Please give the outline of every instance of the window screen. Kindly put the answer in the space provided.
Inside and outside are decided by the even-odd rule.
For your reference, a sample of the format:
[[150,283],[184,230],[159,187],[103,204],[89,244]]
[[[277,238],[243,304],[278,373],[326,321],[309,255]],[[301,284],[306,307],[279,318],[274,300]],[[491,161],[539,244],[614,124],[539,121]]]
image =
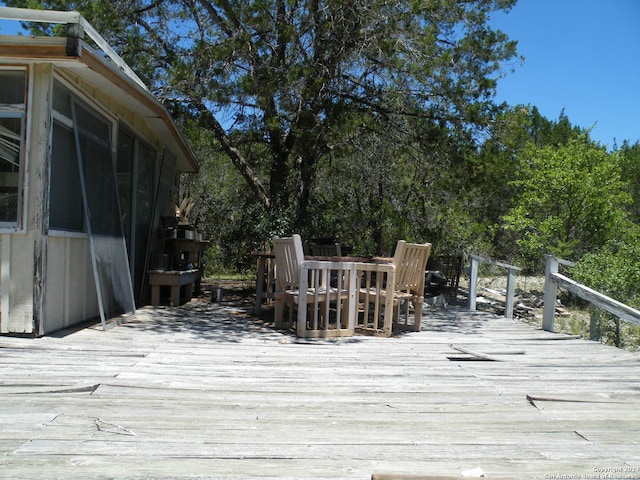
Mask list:
[[51,228],[75,231],[86,231],[89,236],[92,263],[101,319],[105,329],[117,323],[110,321],[124,315],[131,315],[135,310],[129,264],[123,230],[114,159],[112,152],[112,123],[79,100],[60,84],[56,82],[54,86],[54,125],[53,132],[49,220]]

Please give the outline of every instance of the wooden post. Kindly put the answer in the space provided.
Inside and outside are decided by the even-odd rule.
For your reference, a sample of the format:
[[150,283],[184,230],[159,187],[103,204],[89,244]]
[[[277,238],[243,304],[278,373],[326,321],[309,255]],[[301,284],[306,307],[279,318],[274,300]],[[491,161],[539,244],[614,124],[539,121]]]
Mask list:
[[81,42],[84,38],[84,29],[80,23],[66,23],[66,34],[67,38],[66,45],[66,54],[69,56],[74,56],[78,57],[81,56],[82,47]]
[[546,331],[554,332],[554,325],[555,309],[557,294],[557,286],[552,278],[552,274],[558,273],[559,263],[557,257],[550,255],[546,255],[545,274],[545,288],[544,297],[543,320],[543,329]]
[[508,268],[507,281],[507,291],[504,317],[510,319],[514,318],[513,317],[516,277],[516,270],[512,268]]
[[471,257],[470,279],[468,303],[469,305],[469,310],[476,310],[477,285],[478,275],[479,259],[472,255]]
[[257,259],[257,264],[256,287],[256,296],[254,308],[254,315],[259,315],[261,311],[262,307],[263,298],[265,289],[265,281],[264,277],[265,273],[265,265],[268,260],[264,257],[258,254]]
[[601,332],[600,323],[601,319],[600,310],[595,306],[591,304],[590,321],[590,340],[595,341],[599,341],[601,337],[600,332]]
[[33,273],[30,278],[32,286],[32,303],[33,333],[38,336],[43,335],[47,332],[45,303],[47,290],[47,284],[50,200],[49,196],[50,186],[50,175],[52,152],[51,138],[53,126],[51,112],[52,84],[51,80],[54,69],[52,64],[35,65],[32,104],[35,120],[30,123],[32,129],[29,152],[28,173],[28,207],[33,211],[28,216],[27,228],[28,232],[27,237],[33,240]]

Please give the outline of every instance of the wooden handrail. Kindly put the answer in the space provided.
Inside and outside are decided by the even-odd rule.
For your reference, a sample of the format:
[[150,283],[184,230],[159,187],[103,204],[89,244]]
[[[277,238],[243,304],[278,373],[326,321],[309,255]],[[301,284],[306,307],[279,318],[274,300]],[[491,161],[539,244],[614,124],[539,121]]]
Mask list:
[[583,299],[609,312],[623,320],[636,325],[640,325],[640,311],[607,296],[601,293],[575,281],[559,273],[559,264],[571,266],[575,265],[573,263],[550,255],[545,256],[546,261],[545,272],[545,285],[543,319],[543,330],[554,332],[555,309],[558,287],[563,288]]
[[468,302],[470,310],[476,310],[477,283],[478,279],[478,269],[480,263],[486,263],[507,269],[507,293],[506,297],[504,317],[509,319],[513,318],[514,301],[515,293],[515,281],[517,272],[522,271],[520,267],[515,266],[476,255],[470,255],[471,261],[470,282]]

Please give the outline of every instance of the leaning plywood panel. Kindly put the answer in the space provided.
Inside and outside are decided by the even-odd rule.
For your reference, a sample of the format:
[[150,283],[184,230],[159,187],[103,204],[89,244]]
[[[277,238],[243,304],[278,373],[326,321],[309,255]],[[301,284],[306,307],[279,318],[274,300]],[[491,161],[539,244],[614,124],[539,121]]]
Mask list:
[[59,236],[50,236],[48,240],[48,254],[47,277],[57,279],[57,281],[48,283],[45,302],[44,319],[42,329],[44,334],[58,330],[88,319],[97,317],[99,314],[90,257],[89,246],[87,237],[80,238]]

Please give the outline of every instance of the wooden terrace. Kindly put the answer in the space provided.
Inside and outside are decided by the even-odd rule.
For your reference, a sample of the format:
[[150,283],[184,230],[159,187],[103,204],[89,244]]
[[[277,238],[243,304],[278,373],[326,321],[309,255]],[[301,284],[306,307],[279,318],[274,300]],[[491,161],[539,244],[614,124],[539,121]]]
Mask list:
[[251,301],[213,303],[203,297],[176,308],[142,308],[130,322],[105,332],[98,324],[41,338],[0,337],[0,478],[54,478],[165,479],[172,478],[285,479],[345,479],[458,478],[464,473],[496,478],[640,478],[640,355],[578,338],[545,332],[523,322],[456,307],[426,309],[421,331],[380,338],[364,336],[327,340],[305,340],[274,330],[271,324],[254,316]]

